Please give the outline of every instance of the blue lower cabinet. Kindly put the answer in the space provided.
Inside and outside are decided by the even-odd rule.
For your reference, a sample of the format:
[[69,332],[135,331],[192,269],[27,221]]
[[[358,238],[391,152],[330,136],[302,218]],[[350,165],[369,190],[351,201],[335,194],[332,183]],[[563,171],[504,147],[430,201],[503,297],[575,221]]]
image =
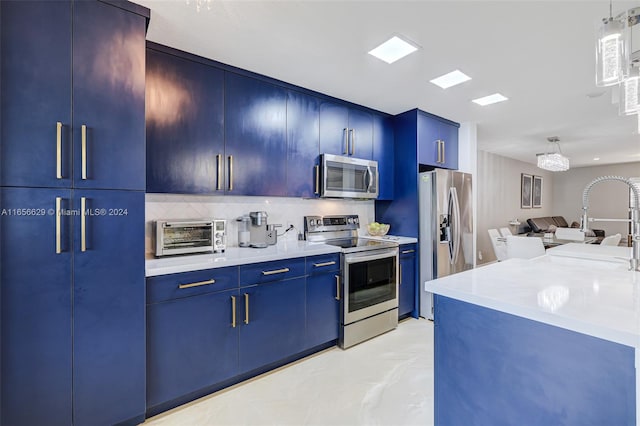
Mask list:
[[176,399],[226,380],[238,374],[238,332],[241,318],[237,314],[234,321],[234,312],[239,312],[241,300],[237,289],[213,293],[209,293],[147,305],[147,403],[149,409],[160,404]]
[[441,296],[435,294],[434,361],[434,406],[435,424],[440,425],[631,425],[636,424],[636,373],[634,348],[561,328]]
[[240,289],[240,296],[241,314],[239,366],[242,374],[284,359],[302,351],[304,346],[305,316],[305,276],[297,278],[261,284]]
[[113,424],[145,416],[145,329],[144,244],[144,193],[131,191],[93,190],[74,191],[74,209],[84,208],[85,214],[74,218],[73,367],[74,425]]
[[[1,425],[68,425],[72,423],[71,300],[72,283],[71,278],[72,260],[69,217],[61,217],[60,226],[56,228],[56,215],[49,212],[56,208],[56,198],[60,201],[63,208],[69,208],[70,190],[14,188],[1,188],[1,195],[1,283],[1,339],[2,417],[0,421]],[[17,214],[21,209],[32,209],[33,214]],[[56,252],[56,234],[60,235],[59,253]]]
[[399,316],[401,317],[409,315],[415,312],[416,300],[416,257],[416,244],[408,244],[400,246],[400,272],[399,295]]
[[307,259],[307,270],[309,274],[306,281],[306,327],[305,348],[311,348],[337,339],[339,330],[340,285],[341,281],[340,260],[339,253],[326,256],[318,256]]

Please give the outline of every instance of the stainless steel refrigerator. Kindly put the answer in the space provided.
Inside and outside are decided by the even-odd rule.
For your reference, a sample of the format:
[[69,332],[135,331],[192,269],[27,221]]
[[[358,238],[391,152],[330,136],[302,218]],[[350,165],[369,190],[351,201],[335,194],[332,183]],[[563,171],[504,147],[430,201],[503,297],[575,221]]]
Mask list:
[[420,316],[433,320],[433,301],[432,294],[426,291],[424,282],[473,268],[474,259],[473,238],[473,215],[472,174],[440,169],[432,171],[420,173],[418,187],[419,197],[420,287]]

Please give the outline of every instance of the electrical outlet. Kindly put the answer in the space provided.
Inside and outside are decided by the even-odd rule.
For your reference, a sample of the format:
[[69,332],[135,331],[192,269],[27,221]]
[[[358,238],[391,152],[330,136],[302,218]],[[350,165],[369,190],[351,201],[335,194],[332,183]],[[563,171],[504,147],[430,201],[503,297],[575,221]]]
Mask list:
[[479,250],[478,253],[478,258],[479,260],[483,260],[483,256],[482,251]]

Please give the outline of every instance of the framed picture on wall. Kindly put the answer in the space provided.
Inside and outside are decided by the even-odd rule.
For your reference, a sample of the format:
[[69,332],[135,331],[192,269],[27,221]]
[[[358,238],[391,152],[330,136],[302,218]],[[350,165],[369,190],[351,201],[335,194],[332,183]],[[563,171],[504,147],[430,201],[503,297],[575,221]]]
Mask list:
[[542,204],[542,192],[543,178],[540,176],[533,176],[533,180],[532,203],[532,208],[541,208]]
[[521,173],[521,208],[532,208],[532,175]]

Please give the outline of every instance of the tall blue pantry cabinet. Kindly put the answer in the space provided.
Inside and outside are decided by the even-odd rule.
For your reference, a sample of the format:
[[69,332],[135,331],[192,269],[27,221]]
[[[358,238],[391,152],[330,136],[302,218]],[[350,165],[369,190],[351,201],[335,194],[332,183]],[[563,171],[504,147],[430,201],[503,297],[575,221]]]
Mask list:
[[145,33],[149,10],[124,1],[1,1],[0,137],[1,377],[0,424],[5,425],[93,425],[142,422],[145,410],[144,235],[145,146],[144,102],[145,90]]

